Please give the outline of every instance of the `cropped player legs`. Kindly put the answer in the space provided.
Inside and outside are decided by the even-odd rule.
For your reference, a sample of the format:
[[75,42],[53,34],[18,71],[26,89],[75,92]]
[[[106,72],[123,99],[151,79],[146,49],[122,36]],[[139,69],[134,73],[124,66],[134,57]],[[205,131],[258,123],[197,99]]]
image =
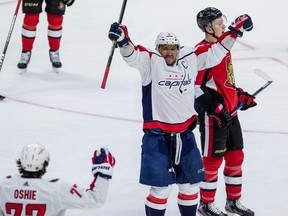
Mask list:
[[[197,206],[198,200],[199,184],[192,184],[186,183],[188,184],[178,184],[179,189],[178,198],[178,205],[181,216],[192,216],[196,215]],[[167,202],[169,195],[171,191],[172,187],[170,184],[168,187],[151,187],[149,196],[146,199],[145,208],[146,212],[146,216],[164,216],[165,214]]]

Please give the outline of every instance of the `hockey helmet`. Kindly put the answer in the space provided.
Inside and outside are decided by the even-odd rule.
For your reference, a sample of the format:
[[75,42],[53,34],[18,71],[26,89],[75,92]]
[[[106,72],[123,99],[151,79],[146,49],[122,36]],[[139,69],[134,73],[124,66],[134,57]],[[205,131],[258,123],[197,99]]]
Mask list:
[[161,32],[157,37],[156,42],[155,40],[156,49],[159,50],[159,46],[162,45],[177,45],[179,50],[180,46],[180,42],[176,35],[174,33],[168,32]]
[[223,16],[225,19],[226,21],[226,18],[219,9],[212,7],[208,7],[202,10],[198,13],[196,18],[197,20],[197,24],[200,29],[204,32],[205,32],[205,27],[209,26],[212,27],[212,21]]
[[33,143],[25,146],[23,148],[20,155],[20,160],[23,170],[30,172],[36,172],[43,169],[44,167],[45,162],[49,163],[50,158],[48,150],[42,145],[37,143]]

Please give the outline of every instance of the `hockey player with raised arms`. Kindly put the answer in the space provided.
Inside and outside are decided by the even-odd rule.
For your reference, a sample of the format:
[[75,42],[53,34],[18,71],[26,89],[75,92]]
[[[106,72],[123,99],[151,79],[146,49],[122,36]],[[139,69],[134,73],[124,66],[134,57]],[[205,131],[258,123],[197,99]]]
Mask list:
[[[223,174],[225,181],[227,198],[225,210],[229,213],[245,216],[254,216],[254,212],[243,205],[240,201],[242,186],[242,164],[244,159],[243,148],[243,141],[241,127],[235,109],[238,105],[244,103],[244,105],[240,110],[245,110],[256,105],[255,97],[249,94],[242,89],[236,87],[230,50],[223,59],[220,64],[203,70],[199,70],[196,80],[196,109],[199,115],[199,119],[203,160],[205,171],[205,180],[200,185],[200,204],[198,210],[200,215],[205,216],[225,216],[226,214],[216,207],[215,200],[218,178],[218,171],[224,159],[225,163]],[[211,6],[200,11],[197,15],[197,23],[200,29],[205,33],[205,38],[195,46],[209,50],[218,40],[224,33],[226,28],[222,12],[218,9]],[[238,37],[242,37],[244,31],[250,31],[253,27],[253,23],[249,15],[245,14],[236,19],[228,28],[236,33]]]
[[177,184],[178,188],[178,205],[181,216],[195,216],[197,209],[199,188],[199,184],[204,178],[204,170],[200,152],[197,147],[193,131],[197,124],[197,114],[194,108],[195,90],[194,82],[198,71],[218,65],[232,47],[238,35],[233,31],[226,31],[211,47],[203,49],[197,49],[190,47],[181,47],[179,40],[174,33],[166,32],[160,33],[156,39],[156,49],[149,49],[139,45],[135,46],[129,38],[127,27],[114,22],[109,29],[109,38],[117,43],[120,48],[120,52],[125,62],[132,67],[139,70],[142,80],[143,131],[141,160],[140,183],[146,185],[150,186],[150,192],[146,199],[145,206],[146,216],[163,216],[165,213],[167,202],[173,184]]
[[50,156],[48,151],[42,144],[32,143],[23,147],[20,157],[16,162],[20,173],[20,175],[7,176],[6,178],[0,180],[0,216],[12,215],[23,216],[29,215],[46,216],[64,216],[67,209],[88,209],[100,207],[105,203],[109,186],[109,179],[111,179],[113,174],[113,168],[115,164],[115,159],[111,154],[107,148],[101,148],[100,151],[96,150],[93,155],[92,160],[92,173],[94,177],[89,189],[84,189],[80,188],[75,184],[64,181],[60,179],[54,179],[50,180],[42,178],[45,173],[50,160]]

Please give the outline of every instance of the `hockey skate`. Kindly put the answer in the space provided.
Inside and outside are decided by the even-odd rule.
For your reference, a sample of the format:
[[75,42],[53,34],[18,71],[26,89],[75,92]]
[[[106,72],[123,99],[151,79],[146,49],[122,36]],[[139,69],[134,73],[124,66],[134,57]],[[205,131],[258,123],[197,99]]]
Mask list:
[[59,50],[54,51],[50,50],[49,49],[49,54],[50,60],[52,64],[52,68],[54,72],[55,71],[56,73],[60,72],[57,70],[62,67],[62,63],[61,63],[59,54]]
[[21,74],[25,72],[26,72],[27,68],[28,65],[30,61],[31,55],[32,54],[31,51],[26,51],[28,52],[22,52],[21,54],[21,58],[18,64],[17,63],[17,67],[21,70],[20,71]]
[[228,215],[232,215],[236,214],[240,216],[254,216],[255,214],[255,213],[246,207],[242,205],[239,199],[237,200],[235,200],[227,199],[225,208],[228,214]]
[[224,213],[216,207],[214,203],[206,203],[202,201],[201,200],[198,208],[198,211],[199,215],[204,216],[228,216],[228,215]]

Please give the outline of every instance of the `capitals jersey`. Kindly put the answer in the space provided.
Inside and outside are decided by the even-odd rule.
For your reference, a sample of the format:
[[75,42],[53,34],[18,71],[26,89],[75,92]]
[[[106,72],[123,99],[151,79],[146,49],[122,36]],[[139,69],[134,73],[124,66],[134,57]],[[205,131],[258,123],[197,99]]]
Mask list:
[[[199,70],[196,80],[195,87],[196,85],[196,100],[206,111],[212,108],[213,104],[220,103],[224,105],[226,110],[230,112],[235,109],[238,104],[238,97],[235,82],[234,72],[233,70],[232,59],[230,51],[229,51],[218,65],[214,66],[215,67]],[[204,40],[195,46],[203,50],[208,49],[213,46],[214,43],[210,43]]]
[[[143,125],[143,129],[160,129],[169,132],[180,132],[188,129],[191,124],[196,120],[197,116],[194,106],[195,94],[195,87],[194,83],[198,71],[204,70],[206,68],[210,68],[220,63],[222,59],[226,56],[228,49],[222,42],[229,44],[229,49],[234,44],[236,36],[229,32],[224,33],[219,42],[212,45],[206,49],[201,49],[189,47],[181,47],[179,53],[176,63],[172,66],[167,66],[165,60],[158,51],[145,48],[141,46],[135,46],[131,43],[121,48],[121,54],[128,65],[139,70],[142,80],[142,89]],[[128,47],[126,46],[133,46],[133,49]],[[126,52],[130,49],[131,53]]]
[[105,201],[109,183],[107,179],[99,177],[91,183],[89,190],[78,188],[77,185],[68,183],[58,179],[50,180],[30,178],[23,178],[19,175],[15,175],[13,176],[9,176],[4,179],[0,180],[0,216],[8,216],[6,215],[20,216],[34,215],[41,216],[64,216],[66,209],[80,208],[83,209],[100,207]]

